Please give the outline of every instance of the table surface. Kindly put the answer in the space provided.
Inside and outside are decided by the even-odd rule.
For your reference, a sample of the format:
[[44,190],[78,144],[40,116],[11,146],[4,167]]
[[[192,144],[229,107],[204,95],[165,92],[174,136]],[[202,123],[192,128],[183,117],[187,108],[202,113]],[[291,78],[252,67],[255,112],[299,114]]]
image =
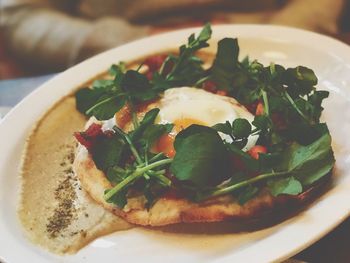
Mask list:
[[[332,262],[345,263],[350,262],[350,251],[348,247],[350,242],[350,218],[349,218],[330,233],[310,247],[293,257],[297,261],[290,261],[293,262],[305,261],[308,262]],[[17,79],[13,80],[4,80],[0,81],[0,118],[21,100],[38,86],[54,76],[56,74],[47,75],[38,77]]]

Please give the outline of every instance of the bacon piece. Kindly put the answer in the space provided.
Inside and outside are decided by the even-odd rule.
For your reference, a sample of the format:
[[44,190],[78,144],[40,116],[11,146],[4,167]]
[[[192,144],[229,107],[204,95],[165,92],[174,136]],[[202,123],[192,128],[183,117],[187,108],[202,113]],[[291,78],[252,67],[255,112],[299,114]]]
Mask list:
[[74,135],[78,142],[84,146],[90,151],[92,148],[98,137],[105,136],[102,130],[102,125],[100,124],[92,123],[85,132],[75,132]]

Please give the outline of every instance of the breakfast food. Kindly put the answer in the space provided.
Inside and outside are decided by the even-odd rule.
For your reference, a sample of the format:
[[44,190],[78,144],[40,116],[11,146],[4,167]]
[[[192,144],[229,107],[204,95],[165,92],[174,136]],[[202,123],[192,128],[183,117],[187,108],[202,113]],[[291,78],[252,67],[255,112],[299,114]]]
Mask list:
[[217,54],[212,65],[207,69],[203,67],[203,62],[194,53],[207,46],[211,33],[210,25],[206,25],[197,37],[190,35],[187,45],[181,46],[178,55],[158,55],[147,58],[137,70],[126,69],[124,64],[113,65],[110,70],[111,79],[98,80],[90,87],[81,89],[76,93],[77,109],[89,117],[85,131],[74,134],[79,143],[74,162],[74,169],[84,190],[99,204],[132,224],[158,226],[184,222],[212,222],[235,218],[249,218],[256,217],[292,200],[302,203],[305,198],[332,170],[334,163],[330,134],[325,123],[320,123],[323,99],[329,96],[327,91],[316,90],[317,78],[311,69],[301,66],[285,69],[282,65],[272,64],[265,66],[256,61],[238,59],[239,49],[237,39],[227,38],[219,41]]

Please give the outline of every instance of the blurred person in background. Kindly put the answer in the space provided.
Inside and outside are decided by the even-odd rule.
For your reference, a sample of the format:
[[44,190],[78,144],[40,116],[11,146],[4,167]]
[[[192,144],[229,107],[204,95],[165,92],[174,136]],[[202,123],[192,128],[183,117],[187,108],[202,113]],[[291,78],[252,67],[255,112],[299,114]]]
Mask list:
[[275,24],[288,25],[328,34],[336,34],[339,30],[339,22],[346,0],[198,0],[89,0],[0,0],[0,26],[2,34],[2,41],[8,49],[22,65],[29,65],[40,73],[59,71],[95,54],[132,40],[160,31],[194,25],[200,25],[205,21],[224,23],[244,23]]

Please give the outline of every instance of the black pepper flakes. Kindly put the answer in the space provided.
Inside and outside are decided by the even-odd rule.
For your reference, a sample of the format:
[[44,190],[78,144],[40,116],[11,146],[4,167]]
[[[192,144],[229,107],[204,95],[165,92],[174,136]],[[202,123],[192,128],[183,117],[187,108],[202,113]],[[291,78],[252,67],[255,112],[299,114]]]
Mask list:
[[48,218],[48,222],[46,226],[46,230],[50,238],[56,238],[61,235],[62,231],[68,228],[69,225],[76,219],[77,215],[77,211],[75,207],[74,202],[77,197],[74,186],[74,177],[73,171],[71,166],[73,162],[71,159],[72,157],[74,161],[74,154],[73,149],[67,147],[69,151],[67,156],[65,156],[65,159],[69,159],[69,163],[67,168],[62,171],[62,176],[66,178],[61,182],[59,184],[55,190],[54,194],[55,198],[58,202],[58,205],[53,212],[53,214]]

